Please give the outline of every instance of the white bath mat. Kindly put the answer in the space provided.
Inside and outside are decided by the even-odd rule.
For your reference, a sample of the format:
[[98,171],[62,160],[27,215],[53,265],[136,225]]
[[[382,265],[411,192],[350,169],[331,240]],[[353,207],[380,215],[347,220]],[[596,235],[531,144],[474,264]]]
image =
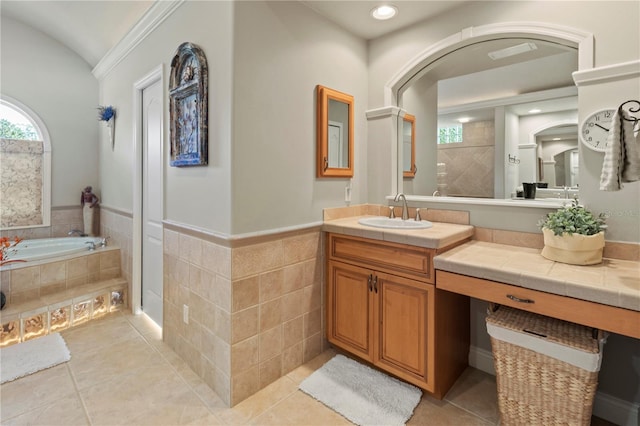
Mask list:
[[403,425],[412,415],[415,408],[420,400],[422,392],[419,388],[396,379],[341,355],[337,355],[307,378],[299,385],[299,389],[316,399],[354,423],[361,426],[370,425]]
[[34,373],[41,370],[49,368],[67,361],[71,358],[70,353],[62,336],[58,332],[21,343],[16,344],[0,349],[0,383],[8,382]]

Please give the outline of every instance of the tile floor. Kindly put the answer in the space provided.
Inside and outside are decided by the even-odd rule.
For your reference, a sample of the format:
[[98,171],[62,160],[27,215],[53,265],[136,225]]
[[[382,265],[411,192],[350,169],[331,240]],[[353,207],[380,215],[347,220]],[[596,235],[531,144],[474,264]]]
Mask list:
[[[160,330],[144,316],[119,313],[62,332],[72,355],[69,362],[0,386],[0,423],[4,425],[260,425],[350,425],[348,421],[296,388],[299,383],[333,356],[335,352],[330,350],[291,372],[233,408],[227,408],[219,397],[170,349],[162,342]],[[424,395],[408,425],[495,425],[499,423],[495,377],[469,367],[442,402]],[[596,418],[592,424],[603,425],[609,424]]]

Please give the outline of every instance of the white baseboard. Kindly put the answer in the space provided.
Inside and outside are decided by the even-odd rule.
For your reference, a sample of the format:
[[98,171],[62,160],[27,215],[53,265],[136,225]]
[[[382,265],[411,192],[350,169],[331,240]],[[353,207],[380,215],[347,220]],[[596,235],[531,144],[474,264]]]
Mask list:
[[[629,402],[598,391],[597,391],[594,399],[593,414],[598,417],[621,426],[636,426],[640,425],[640,404],[636,402]],[[495,375],[495,371],[492,352],[471,345],[469,355],[469,365],[488,374]]]

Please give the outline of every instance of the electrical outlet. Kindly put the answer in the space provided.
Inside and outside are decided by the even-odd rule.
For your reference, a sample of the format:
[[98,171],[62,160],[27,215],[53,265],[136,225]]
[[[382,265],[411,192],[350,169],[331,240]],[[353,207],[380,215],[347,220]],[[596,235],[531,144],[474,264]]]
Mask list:
[[183,307],[183,321],[185,324],[189,324],[189,309],[188,305],[184,304]]

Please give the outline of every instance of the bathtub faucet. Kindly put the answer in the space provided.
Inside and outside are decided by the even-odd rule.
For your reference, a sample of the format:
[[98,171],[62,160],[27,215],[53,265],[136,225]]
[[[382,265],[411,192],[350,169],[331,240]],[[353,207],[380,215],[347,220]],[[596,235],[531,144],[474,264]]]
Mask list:
[[70,231],[69,230],[68,235],[71,236],[75,234],[76,234],[80,237],[85,237],[88,235],[84,233],[80,230],[74,229]]
[[96,249],[96,246],[94,242],[93,241],[89,241],[84,243],[89,245],[89,251],[92,251]]

